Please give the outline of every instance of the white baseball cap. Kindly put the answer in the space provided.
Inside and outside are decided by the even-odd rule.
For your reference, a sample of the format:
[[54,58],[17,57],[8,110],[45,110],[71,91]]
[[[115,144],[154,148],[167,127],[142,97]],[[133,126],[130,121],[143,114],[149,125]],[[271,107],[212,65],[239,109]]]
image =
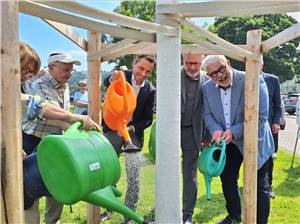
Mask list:
[[76,60],[69,54],[65,52],[54,52],[50,54],[48,60],[48,64],[50,64],[57,61],[64,63],[72,63],[76,65],[81,65],[81,62],[77,60]]

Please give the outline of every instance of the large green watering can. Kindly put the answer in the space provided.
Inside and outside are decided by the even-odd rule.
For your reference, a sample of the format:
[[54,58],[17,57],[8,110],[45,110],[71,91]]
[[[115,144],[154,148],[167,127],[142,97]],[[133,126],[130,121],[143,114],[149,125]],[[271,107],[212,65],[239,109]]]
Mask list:
[[224,169],[226,161],[226,152],[225,154],[226,147],[226,143],[224,139],[221,139],[221,146],[218,145],[214,142],[213,141],[211,147],[208,147],[203,150],[200,155],[198,161],[198,167],[199,171],[203,174],[205,179],[206,189],[207,200],[211,200],[211,185],[212,177],[215,177],[220,176]]
[[120,163],[113,147],[107,139],[100,133],[96,131],[90,131],[88,132],[80,130],[81,122],[76,122],[62,135],[50,135],[45,137],[38,146],[37,157],[38,165],[43,182],[52,196],[58,201],[64,204],[73,204],[81,200],[118,212],[130,218],[138,223],[146,223],[143,218],[127,207],[119,202],[117,198],[122,194],[114,186],[118,181],[120,177]]

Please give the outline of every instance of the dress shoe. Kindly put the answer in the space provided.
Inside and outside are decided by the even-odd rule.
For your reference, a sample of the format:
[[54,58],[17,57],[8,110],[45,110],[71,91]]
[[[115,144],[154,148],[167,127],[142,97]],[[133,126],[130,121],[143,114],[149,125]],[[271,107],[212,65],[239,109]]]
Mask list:
[[217,224],[238,224],[242,223],[241,217],[233,218],[228,215],[224,218],[224,219],[216,223]]

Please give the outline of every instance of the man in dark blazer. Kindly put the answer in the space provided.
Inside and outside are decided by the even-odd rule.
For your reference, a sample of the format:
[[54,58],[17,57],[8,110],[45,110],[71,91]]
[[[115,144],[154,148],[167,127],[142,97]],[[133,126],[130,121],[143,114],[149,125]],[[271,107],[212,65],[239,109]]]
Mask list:
[[182,159],[183,185],[183,207],[182,211],[183,215],[183,223],[192,223],[192,216],[193,214],[197,196],[197,164],[200,148],[201,148],[203,132],[203,119],[202,85],[208,78],[204,73],[200,72],[201,62],[204,56],[202,55],[185,54],[187,55],[183,55],[183,67],[181,71],[181,137]]
[[[222,188],[228,214],[225,218],[217,223],[224,224],[241,223],[241,200],[238,185],[239,171],[243,161],[244,143],[244,123],[245,73],[232,68],[229,62],[224,55],[209,55],[202,62],[203,66],[211,80],[207,81],[203,86],[204,121],[206,126],[210,132],[214,141],[219,144],[221,137],[226,141],[226,162],[225,167],[221,175]],[[270,208],[269,186],[268,177],[268,162],[274,150],[274,144],[268,120],[268,108],[269,102],[267,88],[262,76],[259,81],[259,107],[258,126],[257,181],[257,224],[267,224]]]
[[264,63],[263,61],[263,57],[261,57],[261,75],[262,75],[264,79],[268,89],[269,99],[269,115],[268,119],[272,132],[274,143],[274,153],[271,158],[270,156],[269,163],[269,174],[270,192],[270,196],[271,198],[275,198],[275,194],[272,189],[273,172],[274,160],[276,158],[276,154],[278,149],[278,135],[280,128],[280,121],[282,114],[283,110],[281,100],[281,96],[280,85],[278,77],[272,74],[266,73],[262,71]]
[[[154,109],[155,93],[155,89],[147,79],[153,70],[155,63],[155,57],[143,55],[141,56],[136,56],[133,61],[132,65],[133,69],[130,71],[125,71],[127,81],[132,85],[137,97],[137,104],[131,120],[128,125],[129,132],[133,143],[138,149],[125,149],[124,145],[125,143],[122,137],[115,132],[109,129],[103,121],[103,126],[104,134],[113,145],[118,155],[123,152],[125,152],[125,160],[127,179],[127,190],[125,198],[125,205],[135,211],[136,210],[139,197],[140,185],[140,172],[141,156],[140,152],[143,148],[144,134],[144,130],[152,124]],[[102,82],[106,87],[115,79],[115,74],[114,72]],[[129,223],[129,219],[125,217],[124,223]]]

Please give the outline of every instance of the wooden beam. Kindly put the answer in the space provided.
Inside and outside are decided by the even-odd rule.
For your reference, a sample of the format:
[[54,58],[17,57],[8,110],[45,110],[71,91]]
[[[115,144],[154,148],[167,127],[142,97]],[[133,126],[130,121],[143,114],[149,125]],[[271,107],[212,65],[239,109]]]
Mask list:
[[136,42],[136,40],[128,39],[124,39],[124,40],[117,42],[119,43],[114,44],[109,47],[102,50],[102,48],[100,51],[89,53],[87,57],[88,60],[92,60],[97,58],[100,57],[104,57],[108,55],[112,54],[117,51],[121,50],[125,47],[126,47],[131,44],[135,42]]
[[71,26],[67,25],[61,23],[48,20],[44,19],[41,19],[45,22],[62,34],[78,46],[85,51],[87,51],[87,42],[84,38],[80,36],[80,34],[75,31]]
[[142,41],[155,42],[155,35],[147,33],[144,33],[140,31],[112,26],[81,17],[69,14],[47,7],[43,6],[39,4],[28,1],[19,1],[19,11],[27,14],[54,21],[85,29],[88,30],[106,33],[112,36],[117,36],[117,37],[134,39]]
[[181,23],[185,24],[187,26],[194,31],[195,31],[201,35],[202,37],[206,38],[210,41],[223,47],[230,51],[232,51],[238,54],[243,57],[250,57],[255,58],[256,56],[252,54],[252,52],[245,50],[223,39],[212,33],[193,23],[193,22],[186,18],[181,18]]
[[205,47],[215,51],[215,52],[219,54],[223,54],[239,61],[245,61],[245,57],[233,51],[231,51],[227,49],[222,46],[213,44],[203,39],[201,39],[198,37],[197,37],[190,33],[188,33],[185,31],[183,29],[181,34],[182,38],[193,42],[193,43],[198,44]]
[[[244,158],[243,162],[244,166],[243,173],[244,171],[243,186],[244,186],[243,191],[244,202],[243,223],[256,223],[257,207],[257,170],[258,148],[258,125],[259,103],[259,84],[260,66],[259,55],[255,61],[251,58],[247,57],[246,64],[245,89],[245,93],[244,138]],[[255,30],[247,32],[247,45],[249,45],[249,49],[252,49],[254,53],[258,55],[260,53],[261,41],[261,30]]]
[[[181,54],[203,54],[207,55],[216,54],[220,54],[220,52],[217,52],[209,48],[206,48],[197,44],[183,44],[185,45],[181,45]],[[131,52],[128,52],[128,54],[139,54],[152,55],[156,55],[156,44],[154,43],[152,43],[147,46],[143,48],[141,48]],[[102,51],[109,47],[115,45],[113,44],[106,44],[104,43],[103,42],[101,51]],[[236,45],[239,47],[243,49],[247,49],[247,45]],[[130,46],[134,46],[136,44],[130,44]]]
[[8,223],[24,223],[23,184],[22,148],[21,121],[21,113],[20,68],[18,20],[18,1],[14,0],[9,1],[2,1],[0,6],[1,12],[1,28],[3,32],[1,36],[1,150],[0,154],[1,185],[1,211],[5,212],[1,216],[1,222],[3,219]]
[[163,31],[168,35],[174,36],[178,34],[178,30],[173,28],[169,26],[153,23],[130,17],[118,14],[119,13],[110,12],[96,8],[97,7],[90,6],[73,1],[38,1],[42,4],[48,5],[57,8],[65,10],[74,13],[98,19],[112,23],[117,24],[121,26],[128,27],[136,29],[143,31],[155,33],[159,30]]
[[300,23],[298,23],[281,32],[265,41],[262,42],[262,51],[265,52],[269,51],[271,49],[280,46],[280,45],[296,38],[300,36]]
[[198,3],[189,3],[171,4],[159,5],[157,8],[157,13],[181,13],[185,17],[213,17],[236,16],[261,15],[264,14],[274,14],[290,12],[296,12],[300,11],[300,6],[299,1],[295,0],[279,1],[275,0],[263,1],[256,1],[258,0],[250,1],[226,1],[219,0],[215,1],[209,1]]
[[[101,124],[101,110],[100,112],[101,93],[100,89],[101,83],[101,65],[100,58],[98,58],[93,60],[89,60],[87,65],[88,81],[88,114],[96,123]],[[87,52],[90,53],[95,52],[101,49],[101,34],[98,32],[88,31],[88,45]],[[87,208],[87,224],[99,224],[99,207],[88,203]]]
[[130,45],[125,48],[121,49],[118,51],[112,54],[102,58],[102,62],[107,61],[108,61],[121,57],[125,56],[137,50],[148,46],[152,44],[148,42],[140,42],[134,45]]

